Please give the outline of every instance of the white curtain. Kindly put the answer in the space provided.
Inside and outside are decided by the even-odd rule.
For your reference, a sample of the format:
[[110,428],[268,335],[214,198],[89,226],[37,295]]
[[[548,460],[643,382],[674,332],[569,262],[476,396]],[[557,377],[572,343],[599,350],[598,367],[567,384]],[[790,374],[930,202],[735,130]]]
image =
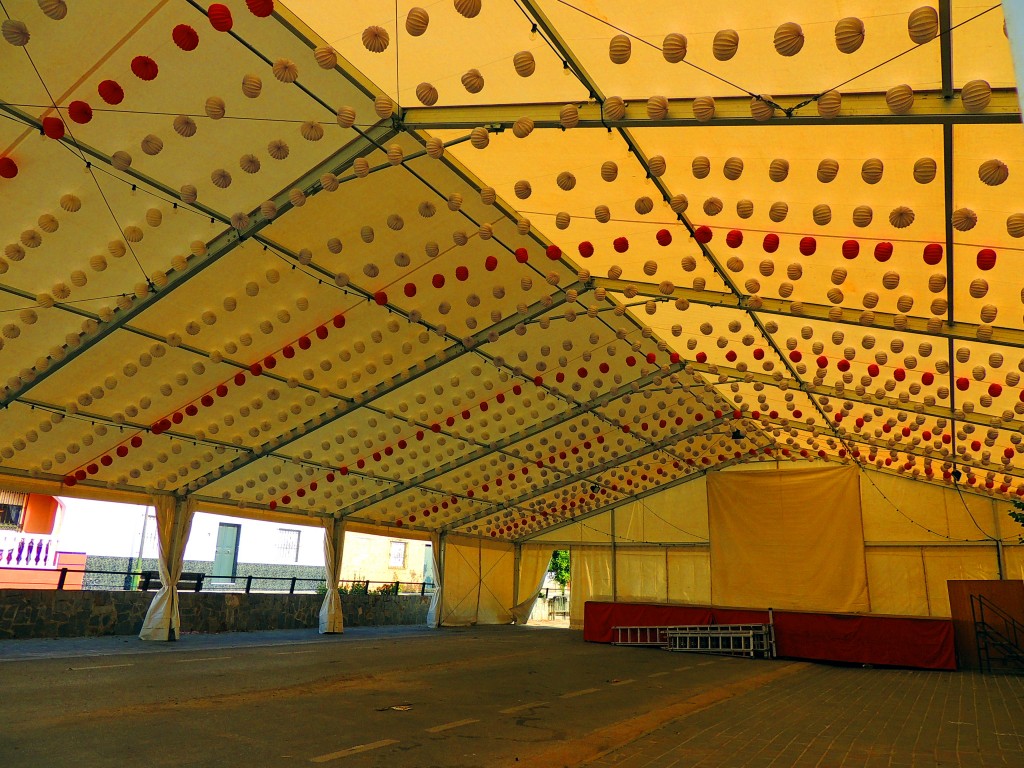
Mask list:
[[428,609],[426,620],[426,625],[431,628],[439,627],[440,611],[440,605],[442,589],[441,548],[442,544],[440,535],[436,533],[431,533],[431,550],[434,578],[434,589]]
[[196,502],[191,496],[181,500],[171,496],[158,496],[154,500],[159,553],[159,573],[162,585],[155,595],[147,612],[139,637],[144,640],[163,641],[175,641],[180,636],[180,620],[177,584],[182,574],[184,553],[196,508]]
[[340,578],[344,545],[345,521],[331,518],[322,521],[325,528],[324,549],[327,590],[319,615],[319,634],[343,633],[343,612],[338,587]]
[[518,579],[518,597],[521,601],[511,609],[517,624],[527,624],[548,570],[554,548],[550,545],[540,545],[524,544],[521,548]]

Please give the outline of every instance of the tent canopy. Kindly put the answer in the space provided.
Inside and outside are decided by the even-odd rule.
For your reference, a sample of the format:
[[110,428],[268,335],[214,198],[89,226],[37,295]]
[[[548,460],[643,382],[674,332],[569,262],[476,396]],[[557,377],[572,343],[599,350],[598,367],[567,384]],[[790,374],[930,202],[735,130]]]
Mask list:
[[100,4],[8,0],[0,50],[0,160],[4,253],[0,262],[1,472],[4,484],[86,494],[177,495],[277,514],[344,518],[353,524],[426,533],[455,532],[518,541],[656,488],[668,488],[732,465],[789,460],[854,464],[1005,499],[1024,492],[1021,287],[1017,266],[1024,229],[1024,135],[1001,9],[958,2],[754,3],[686,9],[669,0],[454,0],[415,9],[413,2],[119,0]]

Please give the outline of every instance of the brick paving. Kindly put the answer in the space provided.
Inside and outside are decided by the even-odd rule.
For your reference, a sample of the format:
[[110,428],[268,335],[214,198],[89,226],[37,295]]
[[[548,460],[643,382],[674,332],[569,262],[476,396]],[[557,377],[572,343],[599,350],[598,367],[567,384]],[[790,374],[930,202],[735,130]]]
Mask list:
[[814,666],[674,721],[587,764],[591,768],[623,767],[634,768],[745,768],[806,768],[953,767],[1024,766],[1024,677],[984,675],[967,672],[955,673]]

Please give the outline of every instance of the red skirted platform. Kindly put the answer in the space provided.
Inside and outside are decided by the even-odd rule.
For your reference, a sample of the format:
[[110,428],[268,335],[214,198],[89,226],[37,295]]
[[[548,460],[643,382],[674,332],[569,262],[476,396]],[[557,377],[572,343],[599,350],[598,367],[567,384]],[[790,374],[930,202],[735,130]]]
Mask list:
[[[943,670],[957,669],[952,621],[945,619],[775,611],[773,615],[778,656],[789,658]],[[587,601],[584,613],[584,639],[588,641],[610,643],[614,626],[669,626],[711,624],[748,624],[768,622],[768,611],[680,605],[600,602]]]

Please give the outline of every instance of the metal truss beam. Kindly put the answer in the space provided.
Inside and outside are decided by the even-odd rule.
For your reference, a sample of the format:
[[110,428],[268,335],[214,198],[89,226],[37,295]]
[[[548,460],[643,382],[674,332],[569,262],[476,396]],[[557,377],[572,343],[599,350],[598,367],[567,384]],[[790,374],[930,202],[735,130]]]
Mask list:
[[551,301],[539,301],[529,307],[525,313],[518,313],[474,334],[463,341],[454,344],[425,360],[420,361],[405,370],[391,377],[389,382],[371,389],[357,396],[350,403],[342,403],[254,449],[247,456],[237,458],[199,478],[190,481],[186,486],[189,491],[194,491],[214,480],[221,479],[245,467],[264,456],[277,451],[313,432],[325,427],[358,408],[365,406],[411,382],[474,350],[477,346],[489,342],[494,335],[500,336],[514,329],[517,324],[533,317],[541,315],[566,302],[567,290],[576,290],[580,295],[590,290],[590,285],[577,281],[552,296],[547,297]]
[[593,280],[595,287],[618,293],[635,290],[636,294],[665,301],[683,298],[694,304],[768,314],[791,316],[803,319],[858,326],[866,330],[871,328],[972,342],[984,342],[1006,347],[1024,348],[1024,331],[1013,328],[954,321],[948,317],[939,324],[919,316],[899,315],[885,312],[871,311],[871,324],[864,323],[865,311],[802,301],[792,301],[768,297],[759,297],[754,301],[750,295],[741,295],[707,289],[700,291],[690,288],[677,287],[669,294],[663,294],[656,283],[595,277]]
[[528,491],[512,499],[492,506],[486,510],[474,513],[444,526],[446,532],[470,523],[518,506],[532,499],[581,481],[647,455],[669,447],[688,438],[696,436],[723,424],[731,422],[731,418],[720,417],[700,425],[670,436],[656,443],[645,445],[598,464],[583,471],[537,489]]
[[[813,125],[896,126],[950,124],[992,124],[1021,123],[1021,114],[1014,88],[995,88],[990,105],[981,113],[968,113],[958,98],[947,98],[942,90],[915,91],[914,109],[907,115],[892,114],[886,105],[884,93],[851,93],[843,95],[841,115],[827,120],[819,116],[814,105],[818,94],[804,94],[773,98],[784,108],[807,104],[790,116],[780,114],[765,123],[751,118],[749,97],[715,97],[715,118],[708,122],[700,122],[693,117],[693,99],[669,99],[668,117],[663,120],[652,120],[647,117],[645,100],[626,101],[626,117],[618,122],[602,119],[601,104],[594,101],[578,104],[580,119],[578,128],[627,128],[756,126],[771,128]],[[406,107],[403,111],[403,125],[412,130],[470,129],[482,126],[508,130],[520,117],[530,117],[538,128],[562,128],[558,116],[563,103],[531,103],[523,104],[467,105],[431,107]]]

